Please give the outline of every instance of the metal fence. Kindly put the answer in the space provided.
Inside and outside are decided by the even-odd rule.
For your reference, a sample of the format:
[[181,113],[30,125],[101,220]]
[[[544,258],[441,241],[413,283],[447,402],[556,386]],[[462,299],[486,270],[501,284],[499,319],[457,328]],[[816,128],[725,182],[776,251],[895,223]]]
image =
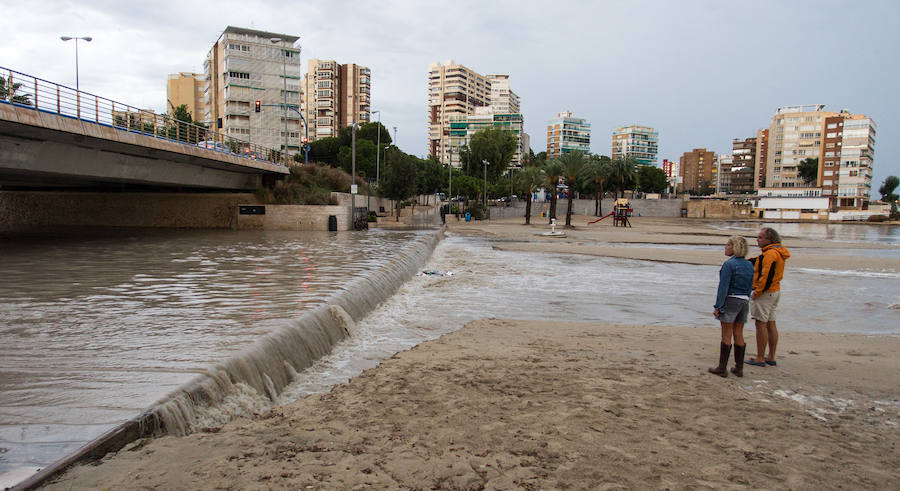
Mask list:
[[169,116],[138,108],[3,67],[0,67],[0,102],[34,110],[66,117],[167,140],[253,160],[265,161],[287,166],[286,156],[280,151],[254,144],[247,141],[231,137],[200,124],[187,123]]

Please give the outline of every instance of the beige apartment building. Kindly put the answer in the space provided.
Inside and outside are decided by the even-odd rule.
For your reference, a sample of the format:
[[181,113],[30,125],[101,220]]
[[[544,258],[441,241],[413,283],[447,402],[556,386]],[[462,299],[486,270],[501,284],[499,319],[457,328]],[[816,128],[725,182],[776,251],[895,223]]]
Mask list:
[[203,90],[205,85],[205,74],[186,72],[181,72],[168,75],[167,86],[167,112],[171,114],[171,112],[181,105],[186,105],[188,111],[193,121],[202,121],[206,110],[204,102]]
[[576,118],[571,111],[559,112],[556,118],[549,121],[547,128],[547,148],[546,152],[548,160],[558,158],[564,153],[579,151],[585,154],[590,154],[590,144],[591,124],[582,118]]
[[[765,173],[765,187],[760,189],[760,195],[772,189],[795,188],[820,188],[822,198],[830,198],[832,209],[867,209],[870,195],[876,127],[874,121],[863,115],[853,115],[849,111],[829,112],[824,110],[825,104],[800,106],[787,106],[778,108],[770,123]],[[806,183],[799,177],[798,170],[800,163],[806,158],[816,158],[819,163],[819,174],[814,182]]]
[[310,59],[304,81],[303,102],[303,109],[309,128],[309,140],[314,141],[323,138],[338,136],[341,128],[350,126],[355,122],[360,123],[369,121],[371,108],[371,72],[369,68],[355,64],[341,64],[333,60]]
[[[428,85],[429,89],[428,116],[429,128],[427,153],[445,164],[458,165],[459,138],[451,137],[451,120],[459,125],[469,116],[475,116],[477,108],[486,108],[487,112],[479,111],[481,117],[486,114],[507,115],[512,119],[521,119],[519,98],[510,88],[508,74],[496,74],[482,75],[449,59],[444,63],[433,63],[429,65]],[[523,147],[521,131],[519,135],[519,148]],[[478,122],[473,119],[473,125],[478,126]]]
[[[287,147],[288,155],[296,153],[300,147],[303,130],[299,113],[292,108],[299,110],[301,84],[300,47],[296,46],[299,36],[228,26],[211,48],[204,63],[205,81],[202,100],[206,111],[201,119],[228,136],[280,151]],[[255,111],[255,101],[262,103],[260,112]]]
[[630,125],[628,126],[619,127],[613,132],[612,139],[611,158],[614,160],[621,157],[633,157],[641,165],[647,165],[656,166],[657,159],[659,134],[654,128],[638,125]]
[[678,186],[678,191],[693,192],[701,194],[707,189],[714,189],[717,177],[717,169],[715,153],[704,148],[700,148],[684,153],[680,159],[679,164],[679,170],[682,182]]

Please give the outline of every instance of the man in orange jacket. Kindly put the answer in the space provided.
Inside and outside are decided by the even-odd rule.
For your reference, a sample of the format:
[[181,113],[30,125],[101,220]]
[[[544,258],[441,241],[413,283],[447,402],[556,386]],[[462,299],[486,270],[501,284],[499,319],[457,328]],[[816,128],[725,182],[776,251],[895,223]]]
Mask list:
[[[782,245],[780,236],[774,229],[767,227],[760,229],[757,238],[757,243],[763,253],[751,261],[754,265],[753,288],[751,295],[751,316],[755,319],[757,347],[757,357],[749,359],[746,364],[763,367],[776,365],[775,357],[778,338],[775,313],[780,297],[780,282],[783,277],[785,262],[790,256],[789,251]],[[769,350],[766,357],[766,349],[767,345]]]

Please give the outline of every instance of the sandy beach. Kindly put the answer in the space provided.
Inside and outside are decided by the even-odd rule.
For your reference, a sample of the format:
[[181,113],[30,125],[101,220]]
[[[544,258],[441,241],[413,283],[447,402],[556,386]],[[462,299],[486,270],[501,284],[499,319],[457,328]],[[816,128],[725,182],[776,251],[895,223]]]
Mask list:
[[[900,483],[900,365],[898,336],[782,332],[778,367],[745,367],[745,377],[724,379],[705,373],[718,359],[718,332],[713,321],[703,326],[652,326],[485,318],[390,358],[324,394],[313,395],[249,419],[241,419],[182,438],[168,437],[138,441],[95,464],[76,466],[47,486],[52,489],[568,489],[721,488],[800,489],[889,489]],[[713,230],[691,220],[635,218],[635,228],[623,229],[604,224],[588,226],[583,215],[565,238],[545,238],[546,219],[534,218],[535,226],[523,226],[521,218],[479,223],[449,221],[447,233],[481,235],[497,239],[494,248],[618,257],[699,264],[719,264],[725,259],[720,251],[643,247],[639,244],[722,244],[732,232]],[[801,254],[791,258],[791,266],[900,272],[900,260],[849,255]],[[786,237],[787,247],[811,250],[822,246],[821,241]],[[747,326],[748,357],[755,349],[752,326]]]

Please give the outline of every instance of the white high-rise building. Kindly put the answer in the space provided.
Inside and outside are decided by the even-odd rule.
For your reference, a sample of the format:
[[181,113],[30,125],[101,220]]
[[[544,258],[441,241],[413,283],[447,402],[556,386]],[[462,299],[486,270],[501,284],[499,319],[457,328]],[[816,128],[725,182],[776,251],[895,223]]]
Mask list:
[[[204,63],[205,83],[202,96],[204,111],[202,121],[228,136],[279,151],[287,145],[288,155],[294,153],[300,148],[302,129],[299,114],[290,108],[299,109],[301,88],[300,49],[297,45],[298,36],[228,26],[210,50]],[[260,112],[255,111],[255,101],[261,102]]]
[[[522,116],[519,110],[519,97],[510,89],[509,75],[503,74],[482,75],[449,59],[445,64],[433,63],[429,66],[429,88],[428,119],[429,123],[428,154],[437,157],[439,161],[445,164],[452,163],[459,166],[460,130],[465,134],[469,126],[468,119],[472,117],[471,128],[482,127],[486,118],[492,121],[496,118],[498,123],[493,126],[512,126],[521,124]],[[528,151],[528,136],[519,130],[515,130],[518,141],[518,150],[513,162],[519,162],[523,150]],[[451,135],[451,124],[464,125]]]

